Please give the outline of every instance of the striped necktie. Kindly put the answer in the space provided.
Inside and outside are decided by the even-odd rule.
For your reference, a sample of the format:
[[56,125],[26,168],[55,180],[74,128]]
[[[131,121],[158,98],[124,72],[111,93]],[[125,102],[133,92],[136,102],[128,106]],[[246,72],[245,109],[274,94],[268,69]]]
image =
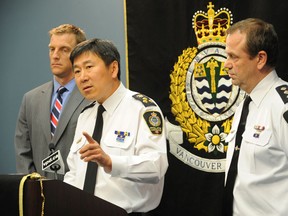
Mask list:
[[62,109],[62,104],[63,102],[62,95],[67,89],[65,87],[61,86],[57,91],[57,97],[55,101],[54,105],[52,109],[51,116],[51,135],[54,136],[55,131],[58,124],[59,118],[60,118],[60,114]]

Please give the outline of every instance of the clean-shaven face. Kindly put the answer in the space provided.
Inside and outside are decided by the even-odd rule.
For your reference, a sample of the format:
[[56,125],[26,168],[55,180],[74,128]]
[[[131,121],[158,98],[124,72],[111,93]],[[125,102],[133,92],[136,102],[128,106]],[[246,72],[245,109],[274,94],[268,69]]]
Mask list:
[[49,46],[49,51],[50,65],[52,73],[57,77],[62,78],[69,77],[73,77],[74,73],[73,75],[72,65],[69,58],[71,53],[73,49],[76,45],[76,38],[74,34],[70,34],[64,33],[66,34],[55,34],[51,36]]
[[108,66],[105,65],[104,61],[93,52],[88,51],[81,54],[74,59],[74,68],[75,80],[78,87],[80,91],[85,98],[89,100],[95,100],[99,102],[99,103],[103,103],[115,90],[114,86],[115,81],[114,81],[117,77],[117,73],[115,70],[115,65],[117,65],[117,62],[113,62]]
[[257,76],[257,57],[251,58],[246,49],[246,34],[240,33],[240,31],[237,31],[228,35],[226,39],[226,47],[227,59],[224,65],[228,70],[229,77],[231,78],[233,84],[238,86],[245,91],[248,92],[250,91],[252,86],[254,87],[253,83],[255,76]]

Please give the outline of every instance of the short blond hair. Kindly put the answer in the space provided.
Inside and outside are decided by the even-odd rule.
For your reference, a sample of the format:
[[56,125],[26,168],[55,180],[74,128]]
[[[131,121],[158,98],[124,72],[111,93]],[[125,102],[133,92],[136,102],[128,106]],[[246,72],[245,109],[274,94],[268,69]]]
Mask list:
[[65,34],[67,33],[74,34],[76,38],[76,42],[77,44],[81,42],[86,40],[86,36],[84,31],[80,28],[74,25],[70,24],[63,24],[59,26],[51,29],[48,33],[49,33],[50,37],[53,35],[58,34]]

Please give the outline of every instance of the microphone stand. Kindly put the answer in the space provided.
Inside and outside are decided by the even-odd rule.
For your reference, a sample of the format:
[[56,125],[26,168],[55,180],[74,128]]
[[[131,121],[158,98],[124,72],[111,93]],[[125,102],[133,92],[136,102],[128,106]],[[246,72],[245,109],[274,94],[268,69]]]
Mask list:
[[[60,170],[61,166],[58,164],[54,164],[50,166],[50,169],[54,171],[54,177],[57,181],[58,180],[58,176],[57,171]],[[50,155],[54,153],[55,151],[55,145],[52,143],[50,143],[49,146],[50,151],[51,151]]]
[[58,164],[54,164],[50,166],[50,169],[54,171],[54,176],[55,180],[58,180],[58,176],[57,171],[62,167]]

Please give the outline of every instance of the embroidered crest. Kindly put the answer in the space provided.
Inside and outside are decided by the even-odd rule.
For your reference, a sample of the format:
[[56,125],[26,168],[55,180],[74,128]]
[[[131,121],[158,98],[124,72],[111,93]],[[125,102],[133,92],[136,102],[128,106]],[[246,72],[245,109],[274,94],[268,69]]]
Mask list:
[[152,134],[161,134],[162,132],[162,128],[163,124],[161,114],[159,112],[155,111],[147,111],[149,112],[145,112],[143,116]]
[[221,8],[215,11],[212,2],[209,2],[207,13],[198,10],[193,16],[192,23],[198,43],[198,47],[188,48],[178,57],[178,62],[174,64],[174,69],[170,75],[171,80],[170,89],[171,111],[186,137],[187,137],[187,145],[174,144],[169,143],[171,153],[180,160],[192,167],[207,172],[224,172],[225,168],[225,159],[228,146],[224,139],[230,131],[234,113],[237,107],[244,97],[245,93],[238,87],[233,85],[224,65],[226,58],[225,45],[226,31],[232,23],[232,13],[226,8]]
[[147,107],[152,106],[156,106],[155,102],[153,100],[146,96],[142,94],[138,93],[138,94],[133,95],[133,99],[134,98],[137,100],[141,101],[144,106]]
[[129,136],[130,136],[130,132],[118,131],[114,130],[116,131],[113,133],[117,135],[116,140],[116,141],[124,143],[122,142],[124,142],[126,137]]
[[276,89],[284,103],[286,104],[288,101],[288,86],[286,85],[280,85],[282,86],[278,86]]

